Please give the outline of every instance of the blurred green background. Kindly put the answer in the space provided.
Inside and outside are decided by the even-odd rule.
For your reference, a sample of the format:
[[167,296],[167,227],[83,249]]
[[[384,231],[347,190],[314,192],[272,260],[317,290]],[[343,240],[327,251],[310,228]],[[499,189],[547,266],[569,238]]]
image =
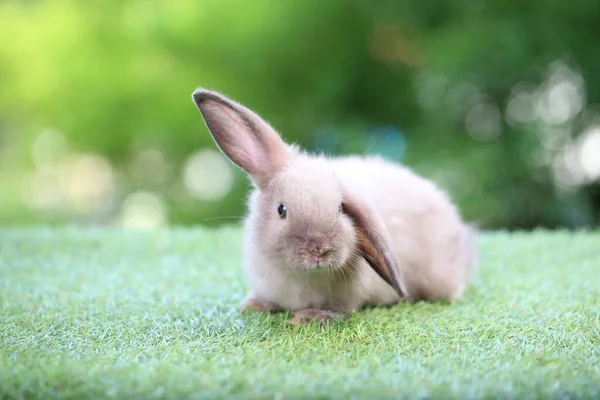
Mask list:
[[257,111],[289,139],[311,150],[334,154],[377,153],[404,163],[448,189],[466,218],[489,228],[528,229],[539,227],[599,226],[600,220],[600,3],[596,0],[544,0],[537,2],[506,0],[396,1],[338,0],[139,0],[133,1],[30,0],[0,2],[0,224],[57,224],[72,223],[114,225],[128,228],[233,223],[245,212],[246,177],[219,154],[189,96],[197,85],[218,90]]

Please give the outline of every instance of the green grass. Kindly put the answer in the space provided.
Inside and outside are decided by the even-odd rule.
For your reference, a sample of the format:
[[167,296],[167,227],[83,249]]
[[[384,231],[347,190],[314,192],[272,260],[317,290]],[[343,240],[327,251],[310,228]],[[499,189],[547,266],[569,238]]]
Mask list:
[[315,324],[298,328],[284,324],[286,315],[240,315],[236,310],[247,288],[240,267],[240,232],[237,228],[182,230],[149,233],[67,229],[0,229],[0,398],[347,398],[353,395],[363,398],[600,398],[600,234],[563,232],[526,234],[488,233],[481,238],[481,262],[479,272],[465,296],[453,305],[423,303],[362,311],[346,321],[324,328]]

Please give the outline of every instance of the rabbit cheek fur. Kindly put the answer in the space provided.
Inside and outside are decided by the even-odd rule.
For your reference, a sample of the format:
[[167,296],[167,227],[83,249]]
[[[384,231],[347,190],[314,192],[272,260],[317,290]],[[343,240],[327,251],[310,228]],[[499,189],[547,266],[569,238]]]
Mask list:
[[255,187],[248,201],[249,212],[244,224],[244,265],[252,288],[242,307],[246,309],[261,311],[285,310],[326,320],[336,313],[347,314],[367,305],[391,305],[403,298],[410,300],[456,299],[463,291],[475,267],[476,251],[474,231],[463,224],[457,210],[444,193],[431,182],[418,176],[403,166],[375,157],[348,157],[330,158],[307,155],[286,144],[270,125],[249,109],[215,92],[199,89],[192,95],[218,148],[235,164],[247,172]]
[[[350,218],[341,212],[340,205],[343,199],[340,183],[326,159],[297,155],[285,170],[274,176],[266,190],[255,189],[249,199],[249,214],[245,224],[245,267],[253,289],[245,302],[252,305],[261,304],[265,309],[296,311],[316,309],[348,314],[367,304],[393,304],[399,300],[399,296],[383,279],[379,277],[358,253],[355,229]],[[310,260],[305,248],[313,240],[330,251],[322,265],[315,265]],[[288,215],[283,221],[276,212],[279,203],[286,205]]]

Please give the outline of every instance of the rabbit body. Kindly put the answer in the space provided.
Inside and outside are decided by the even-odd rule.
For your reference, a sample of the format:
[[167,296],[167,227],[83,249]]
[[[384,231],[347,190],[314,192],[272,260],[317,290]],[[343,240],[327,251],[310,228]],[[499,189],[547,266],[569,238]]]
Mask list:
[[[391,237],[393,251],[408,293],[408,300],[422,300],[455,299],[461,295],[475,266],[475,233],[462,222],[457,210],[445,194],[430,181],[419,176],[404,166],[387,161],[377,156],[364,157],[348,156],[327,159],[325,163],[321,162],[315,170],[322,172],[328,168],[342,184],[363,196],[380,215]],[[245,224],[245,268],[250,279],[252,290],[247,300],[264,302],[274,309],[294,311],[306,309],[322,309],[346,313],[354,312],[364,306],[391,305],[402,299],[361,257],[352,258],[348,265],[337,271],[319,270],[307,272],[299,272],[282,268],[263,251],[265,244],[261,242],[260,221],[265,215],[259,204],[260,193],[256,191],[251,196],[249,202],[249,215]]]
[[244,266],[250,281],[251,290],[242,308],[262,311],[285,310],[326,319],[333,313],[347,314],[369,305],[392,305],[401,300],[454,300],[463,292],[475,267],[476,251],[474,231],[462,222],[458,211],[446,194],[432,183],[403,166],[376,156],[362,157],[357,156],[335,157],[306,154],[293,145],[288,145],[268,123],[249,109],[213,91],[197,89],[192,97],[203,116],[210,133],[221,150],[232,162],[247,172],[255,187],[248,200],[248,215],[244,224]]

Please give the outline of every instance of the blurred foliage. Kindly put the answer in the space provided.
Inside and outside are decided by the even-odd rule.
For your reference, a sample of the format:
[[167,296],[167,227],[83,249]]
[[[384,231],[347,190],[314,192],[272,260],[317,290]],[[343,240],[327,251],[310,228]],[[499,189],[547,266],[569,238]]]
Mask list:
[[[340,154],[378,152],[407,164],[450,191],[466,217],[488,227],[521,228],[596,225],[600,222],[600,198],[593,156],[597,140],[576,152],[579,135],[600,124],[600,52],[595,39],[600,36],[600,4],[595,0],[557,1],[455,0],[445,2],[228,0],[42,1],[2,1],[0,13],[0,223],[115,222],[131,194],[142,192],[159,202],[169,224],[224,223],[243,213],[247,181],[236,168],[232,187],[222,199],[193,197],[182,178],[188,158],[202,148],[216,149],[189,95],[197,85],[216,89],[257,111],[289,139],[311,150]],[[96,176],[76,175],[75,183],[51,174],[76,174],[99,160],[67,164],[61,172],[47,166],[71,154],[91,154],[110,164],[110,183],[100,201],[84,204],[38,199],[66,187],[70,195],[100,196]],[[152,172],[152,165],[132,166],[140,150],[154,150],[154,160],[164,160],[164,169]],[[46,154],[42,167],[34,152],[52,145],[63,137],[69,151]],[[53,139],[40,142],[41,133],[58,132]],[[30,191],[33,180],[47,191]],[[516,122],[511,114],[523,116]]]

